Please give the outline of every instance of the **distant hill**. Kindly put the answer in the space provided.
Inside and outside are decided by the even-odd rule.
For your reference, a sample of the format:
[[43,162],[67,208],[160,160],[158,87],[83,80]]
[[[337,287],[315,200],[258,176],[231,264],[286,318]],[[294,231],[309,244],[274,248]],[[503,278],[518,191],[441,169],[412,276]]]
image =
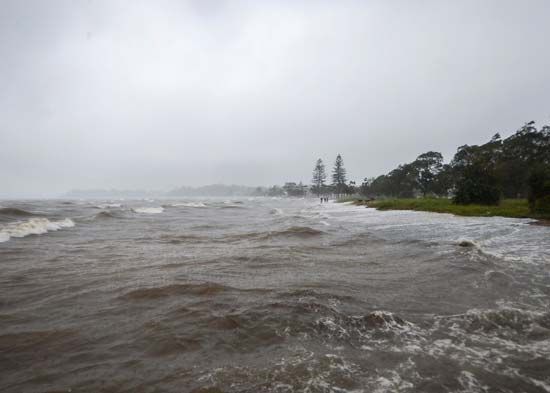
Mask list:
[[166,193],[166,196],[170,196],[174,197],[179,196],[249,196],[254,195],[256,188],[247,186],[235,185],[214,184],[198,187],[183,186],[170,191]]
[[239,185],[234,185],[214,184],[197,187],[183,186],[169,191],[149,190],[129,190],[107,189],[78,189],[67,192],[63,197],[74,198],[85,198],[96,199],[115,198],[174,197],[181,197],[218,196],[222,197],[227,196],[247,196],[256,195],[259,188]]
[[77,189],[67,192],[63,197],[74,198],[87,198],[94,199],[117,198],[128,198],[161,197],[166,195],[166,192],[162,191],[148,190],[129,190],[107,189]]

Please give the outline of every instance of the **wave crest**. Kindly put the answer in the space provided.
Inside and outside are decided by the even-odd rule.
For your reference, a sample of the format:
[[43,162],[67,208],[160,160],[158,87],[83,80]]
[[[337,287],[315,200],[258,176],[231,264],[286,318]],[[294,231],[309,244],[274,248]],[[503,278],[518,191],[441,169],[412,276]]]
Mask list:
[[201,202],[187,202],[183,203],[175,203],[168,206],[175,207],[185,207],[198,208],[202,208],[207,207],[206,204],[205,204]]
[[283,230],[275,231],[255,232],[244,233],[235,235],[228,236],[224,239],[231,241],[250,240],[267,240],[280,237],[285,238],[290,238],[295,237],[304,239],[316,237],[325,234],[325,232],[309,227],[294,226]]
[[310,237],[314,237],[325,234],[324,232],[310,227],[294,226],[284,230],[271,233],[276,236],[290,236],[303,237],[307,238]]
[[121,208],[122,206],[122,204],[118,203],[107,203],[103,204],[100,204],[94,207],[101,209],[117,208]]
[[104,219],[121,218],[111,211],[101,211],[94,216],[94,219]]
[[74,227],[75,225],[73,221],[67,218],[59,221],[50,221],[45,218],[33,218],[29,220],[21,222],[21,221],[8,224],[0,229],[0,242],[4,242],[13,237],[19,238],[31,235],[37,235],[44,234],[50,231],[56,231],[65,228]]
[[140,207],[138,208],[133,208],[132,211],[136,213],[147,214],[159,214],[163,212],[165,208],[161,207]]
[[6,215],[20,217],[34,216],[35,214],[25,210],[17,208],[3,207],[1,208],[0,209],[0,215]]
[[494,332],[501,336],[507,336],[511,334],[529,332],[534,329],[550,329],[550,313],[538,312],[513,308],[500,308],[502,309],[480,310],[473,309],[458,318],[466,323],[466,331],[473,332]]

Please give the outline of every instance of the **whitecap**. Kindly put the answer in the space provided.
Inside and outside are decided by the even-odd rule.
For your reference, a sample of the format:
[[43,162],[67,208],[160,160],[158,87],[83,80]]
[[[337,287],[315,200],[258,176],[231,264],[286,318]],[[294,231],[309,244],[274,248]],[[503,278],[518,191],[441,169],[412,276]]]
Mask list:
[[481,385],[481,384],[476,378],[473,373],[463,370],[457,379],[463,388],[465,392],[485,392],[489,390],[488,386]]
[[200,202],[189,202],[185,203],[176,203],[169,206],[176,207],[192,207],[199,208],[206,207],[206,205],[204,203]]
[[481,250],[481,245],[477,242],[473,240],[465,238],[461,238],[455,243],[459,246],[464,247],[472,247]]
[[283,210],[279,208],[274,208],[270,210],[270,214],[277,215],[283,215]]
[[139,207],[141,208],[136,208],[132,209],[135,213],[150,214],[158,214],[163,212],[165,208],[161,207]]
[[19,238],[31,235],[38,235],[46,233],[50,231],[56,231],[65,228],[74,227],[75,225],[73,221],[67,218],[59,221],[50,221],[45,218],[33,218],[26,221],[21,221],[10,223],[0,229],[0,242],[5,242],[14,237]]
[[115,208],[120,208],[122,205],[119,203],[105,203],[107,204],[102,204],[95,206],[100,209]]

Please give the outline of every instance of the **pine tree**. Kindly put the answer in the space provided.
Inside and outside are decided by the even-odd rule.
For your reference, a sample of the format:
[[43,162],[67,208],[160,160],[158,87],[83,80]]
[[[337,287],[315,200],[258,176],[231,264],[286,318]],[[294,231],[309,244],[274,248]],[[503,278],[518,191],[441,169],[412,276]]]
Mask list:
[[332,183],[335,189],[337,195],[342,194],[346,188],[346,169],[345,171],[343,160],[340,154],[338,154],[334,166],[332,176]]
[[313,191],[317,194],[318,198],[322,192],[325,185],[326,178],[325,167],[322,160],[319,157],[314,168],[312,181],[313,187]]

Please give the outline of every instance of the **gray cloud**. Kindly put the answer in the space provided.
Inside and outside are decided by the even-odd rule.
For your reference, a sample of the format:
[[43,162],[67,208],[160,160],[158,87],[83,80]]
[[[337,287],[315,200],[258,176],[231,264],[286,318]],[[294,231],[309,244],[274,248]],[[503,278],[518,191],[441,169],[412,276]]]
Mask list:
[[550,5],[547,1],[314,1],[87,1],[2,1],[0,8],[0,196],[59,193],[70,188],[112,187],[123,188],[166,188],[180,184],[197,185],[216,182],[266,185],[292,179],[308,182],[316,158],[323,157],[330,165],[337,153],[342,153],[350,175],[357,180],[385,172],[427,150],[441,150],[448,160],[458,145],[482,142],[498,131],[508,135],[528,120],[550,123],[550,52],[548,48]]

